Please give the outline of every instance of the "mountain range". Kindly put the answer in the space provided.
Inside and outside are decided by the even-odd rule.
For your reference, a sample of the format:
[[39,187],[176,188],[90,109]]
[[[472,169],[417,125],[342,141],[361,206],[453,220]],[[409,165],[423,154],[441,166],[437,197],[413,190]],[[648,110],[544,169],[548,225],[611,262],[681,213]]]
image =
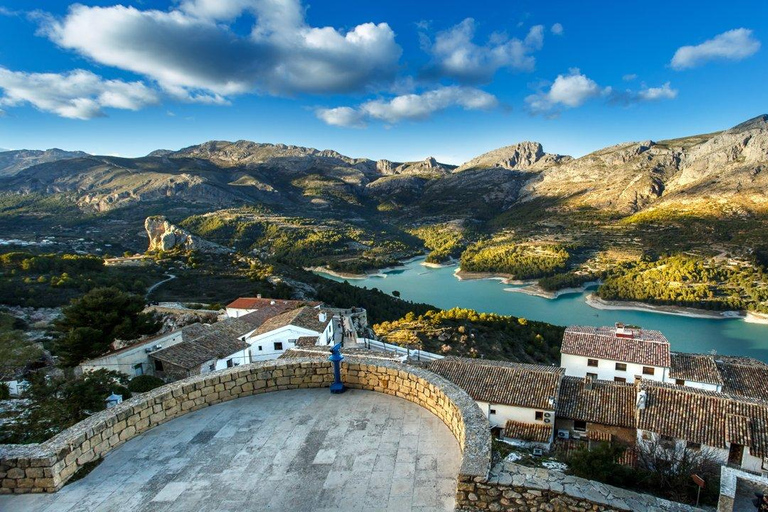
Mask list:
[[429,158],[413,163],[348,157],[335,151],[246,141],[210,141],[176,151],[158,150],[139,158],[123,158],[57,150],[0,152],[0,190],[5,218],[12,216],[17,205],[24,203],[27,213],[42,214],[22,198],[58,198],[87,215],[130,210],[137,206],[155,205],[154,214],[183,204],[187,215],[251,205],[275,214],[344,220],[365,219],[405,226],[467,219],[497,229],[521,223],[533,211],[538,222],[547,217],[570,219],[585,212],[617,219],[659,214],[752,218],[762,218],[768,201],[768,115],[762,115],[720,132],[668,140],[632,142],[608,147],[578,158],[547,153],[538,142],[522,142],[490,151],[456,167]]

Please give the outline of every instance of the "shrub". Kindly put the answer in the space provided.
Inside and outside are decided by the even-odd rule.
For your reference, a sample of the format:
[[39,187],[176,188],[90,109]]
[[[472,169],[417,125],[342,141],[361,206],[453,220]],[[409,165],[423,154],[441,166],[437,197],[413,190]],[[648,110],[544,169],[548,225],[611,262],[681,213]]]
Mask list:
[[164,381],[156,376],[148,375],[139,375],[130,380],[127,386],[131,392],[140,393],[147,392],[160,386],[164,385]]

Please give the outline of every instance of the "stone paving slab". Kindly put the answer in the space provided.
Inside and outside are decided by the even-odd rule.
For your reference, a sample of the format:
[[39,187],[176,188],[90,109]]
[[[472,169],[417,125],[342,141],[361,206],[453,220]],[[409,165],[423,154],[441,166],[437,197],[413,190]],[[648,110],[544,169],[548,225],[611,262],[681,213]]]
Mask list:
[[454,510],[457,475],[461,464],[460,447],[448,428],[428,411],[406,400],[370,391],[350,390],[341,395],[330,395],[327,389],[301,389],[263,394],[231,401],[191,413],[144,433],[108,454],[102,463],[87,476],[54,494],[0,496],[0,511],[27,512],[133,511],[146,512],[285,510],[300,511],[359,510],[367,511]]

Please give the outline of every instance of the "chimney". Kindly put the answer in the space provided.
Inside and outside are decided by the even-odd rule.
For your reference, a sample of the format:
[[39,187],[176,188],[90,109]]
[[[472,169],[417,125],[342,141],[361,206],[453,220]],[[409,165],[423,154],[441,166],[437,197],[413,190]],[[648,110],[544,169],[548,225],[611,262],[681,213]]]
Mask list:
[[324,323],[326,322],[327,318],[327,316],[325,312],[321,311],[318,315],[318,318],[319,322]]
[[258,293],[260,294],[257,294],[257,298],[260,299],[262,298],[262,294]]
[[621,338],[634,338],[634,330],[631,328],[627,328],[624,323],[617,322],[615,325],[615,336]]
[[270,305],[274,305],[277,303],[273,300],[271,300],[270,303]]
[[588,375],[584,377],[584,389],[587,390],[591,390],[593,389],[593,385],[594,379],[592,376]]
[[637,396],[636,406],[638,410],[643,410],[646,408],[647,404],[647,394],[646,390],[642,389],[638,391]]

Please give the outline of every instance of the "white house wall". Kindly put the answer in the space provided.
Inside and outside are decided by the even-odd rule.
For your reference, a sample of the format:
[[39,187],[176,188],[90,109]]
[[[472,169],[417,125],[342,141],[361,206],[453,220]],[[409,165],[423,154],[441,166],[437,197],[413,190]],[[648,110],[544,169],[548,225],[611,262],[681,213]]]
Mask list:
[[178,344],[183,340],[181,330],[176,330],[162,337],[153,340],[147,343],[141,343],[124,351],[83,362],[80,366],[83,372],[94,371],[100,369],[112,370],[121,372],[131,376],[139,375],[134,367],[141,363],[143,374],[153,374],[154,368],[149,359],[149,355],[145,349],[160,345],[165,348]]
[[[615,377],[625,378],[626,382],[633,383],[636,376],[649,380],[663,382],[666,374],[665,368],[656,366],[627,363],[620,361],[581,356],[570,354],[561,354],[561,365],[565,370],[565,375],[583,378],[589,373],[597,374],[597,379],[604,380],[613,381]],[[654,375],[643,375],[643,369],[645,366],[654,368]],[[627,367],[626,371],[622,371],[616,370],[616,363],[624,363]],[[588,359],[596,359],[598,362],[598,367],[588,366]]]
[[[482,401],[475,401],[488,418],[491,425],[503,428],[508,420],[511,420],[522,423],[538,425],[545,425],[554,426],[555,414],[553,410],[536,409],[498,404],[494,404]],[[544,413],[549,413],[550,424],[543,421],[536,421],[536,411]],[[496,414],[489,413],[492,408]]]
[[[288,349],[295,347],[295,340],[303,336],[319,336],[319,332],[295,326],[286,326],[245,340],[250,346],[251,361],[258,361],[275,359]],[[273,344],[280,341],[283,345],[282,350],[275,350]]]

